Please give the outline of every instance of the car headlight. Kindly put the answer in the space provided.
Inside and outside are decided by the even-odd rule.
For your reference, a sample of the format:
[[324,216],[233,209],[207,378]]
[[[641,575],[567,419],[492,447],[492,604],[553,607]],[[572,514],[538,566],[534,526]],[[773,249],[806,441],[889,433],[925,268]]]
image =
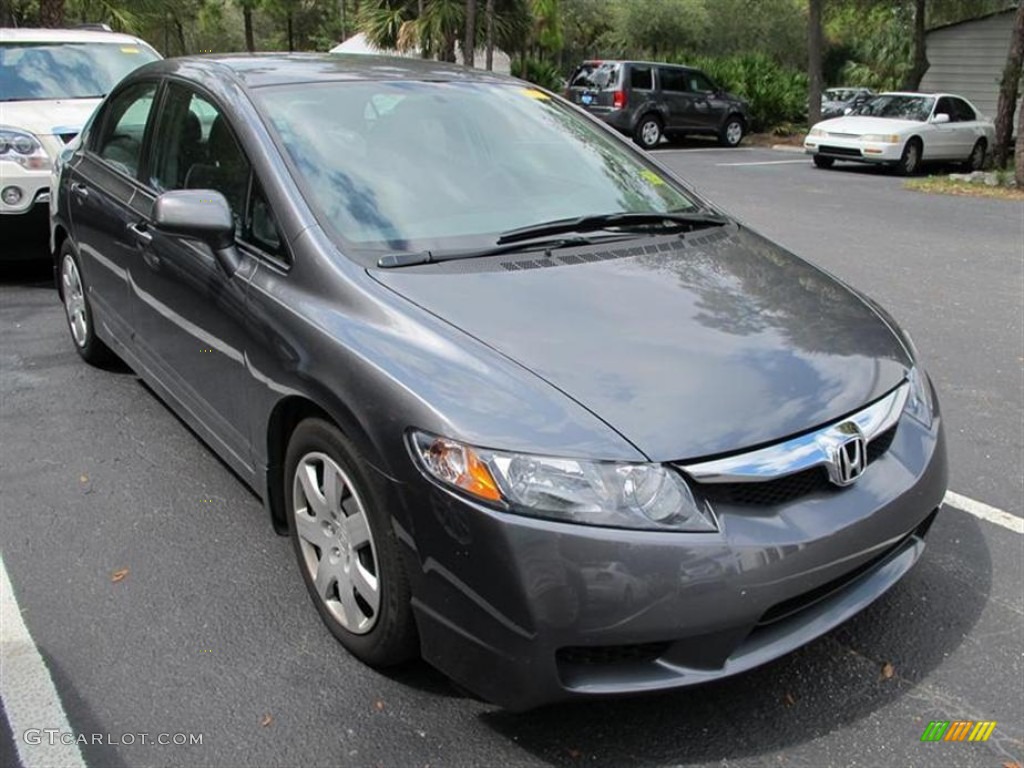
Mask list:
[[822,137],[826,136],[826,132],[822,129],[816,127],[809,130],[808,136],[813,137]]
[[915,365],[910,371],[908,378],[910,385],[910,391],[905,408],[906,413],[927,428],[932,428],[934,407],[931,387],[926,374],[919,365]]
[[716,531],[717,527],[710,510],[698,503],[683,477],[673,469],[657,464],[605,462],[540,456],[481,449],[415,430],[410,435],[410,447],[417,464],[429,477],[470,497],[518,514],[589,525],[626,528],[698,532]]
[[16,129],[0,126],[0,160],[7,160],[12,161],[27,169],[36,170],[48,170],[51,166],[51,159],[40,141],[32,134]]
[[882,134],[865,134],[860,136],[861,141],[875,143],[896,144],[900,143],[901,139],[899,135],[893,134],[884,135]]

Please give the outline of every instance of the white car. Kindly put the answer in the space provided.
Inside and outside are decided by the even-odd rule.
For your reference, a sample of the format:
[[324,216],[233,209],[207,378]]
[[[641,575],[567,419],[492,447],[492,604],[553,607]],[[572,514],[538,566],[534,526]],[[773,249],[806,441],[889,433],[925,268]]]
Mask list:
[[804,148],[819,168],[829,168],[838,160],[891,165],[904,175],[914,174],[923,162],[942,161],[961,161],[974,171],[982,167],[987,153],[994,143],[995,131],[993,123],[978,112],[970,102],[957,95],[896,92],[879,94],[857,106],[850,114],[820,122],[813,126],[804,140]]
[[44,206],[49,200],[50,170],[60,150],[77,135],[107,92],[127,74],[143,64],[161,58],[147,43],[133,36],[94,30],[14,29],[0,29],[0,221],[32,213],[37,205]]

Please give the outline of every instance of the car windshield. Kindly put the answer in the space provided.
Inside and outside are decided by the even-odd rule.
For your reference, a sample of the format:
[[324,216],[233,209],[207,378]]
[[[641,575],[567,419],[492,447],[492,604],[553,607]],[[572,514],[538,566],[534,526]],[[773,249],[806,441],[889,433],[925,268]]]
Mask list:
[[150,47],[135,43],[74,43],[55,42],[51,43],[0,43],[0,101],[47,100],[101,97],[110,91],[115,84],[136,68],[160,58]]
[[855,108],[854,113],[861,116],[866,116],[923,122],[927,121],[935,101],[933,97],[888,94],[884,94],[867,100]]
[[486,247],[493,245],[502,232],[565,218],[622,212],[687,212],[699,207],[683,188],[645,163],[636,152],[577,112],[539,90],[516,84],[434,82],[363,82],[273,86],[256,91],[262,109],[280,136],[308,202],[349,253],[356,249],[369,258],[380,252]]

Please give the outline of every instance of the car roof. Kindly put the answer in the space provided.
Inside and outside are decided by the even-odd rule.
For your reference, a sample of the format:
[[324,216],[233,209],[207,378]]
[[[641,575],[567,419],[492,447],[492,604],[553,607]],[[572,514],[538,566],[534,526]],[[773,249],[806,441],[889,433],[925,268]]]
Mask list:
[[0,28],[0,42],[27,43],[145,43],[140,38],[130,35],[91,29],[53,29],[31,28]]
[[393,81],[397,80],[495,82],[522,82],[501,74],[424,59],[355,54],[311,53],[281,53],[247,54],[242,53],[181,57],[155,62],[137,70],[134,75],[185,73],[194,76],[231,77],[246,88],[303,83],[362,80]]
[[684,69],[689,70],[699,70],[696,66],[685,64],[639,60],[601,59],[586,59],[581,64],[599,65],[606,64],[635,64],[645,66],[667,67]]

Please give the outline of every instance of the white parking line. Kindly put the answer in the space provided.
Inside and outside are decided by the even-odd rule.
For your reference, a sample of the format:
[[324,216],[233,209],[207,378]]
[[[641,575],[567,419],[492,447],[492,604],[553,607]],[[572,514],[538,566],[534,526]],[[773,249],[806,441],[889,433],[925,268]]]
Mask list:
[[944,497],[944,503],[974,516],[1005,528],[1019,534],[1024,534],[1024,519],[979,501],[963,496],[949,490]]
[[48,733],[40,732],[39,744],[26,743],[22,735],[29,729],[54,729],[60,733],[71,733],[71,729],[48,670],[24,623],[7,571],[0,556],[0,694],[21,763],[26,768],[48,768],[53,767],[86,768],[77,744],[64,744],[58,735],[50,744]]
[[809,161],[805,158],[803,158],[798,160],[795,159],[785,160],[749,162],[727,163],[719,163],[715,165],[719,167],[732,166],[759,166],[768,165],[791,164],[805,164]]

